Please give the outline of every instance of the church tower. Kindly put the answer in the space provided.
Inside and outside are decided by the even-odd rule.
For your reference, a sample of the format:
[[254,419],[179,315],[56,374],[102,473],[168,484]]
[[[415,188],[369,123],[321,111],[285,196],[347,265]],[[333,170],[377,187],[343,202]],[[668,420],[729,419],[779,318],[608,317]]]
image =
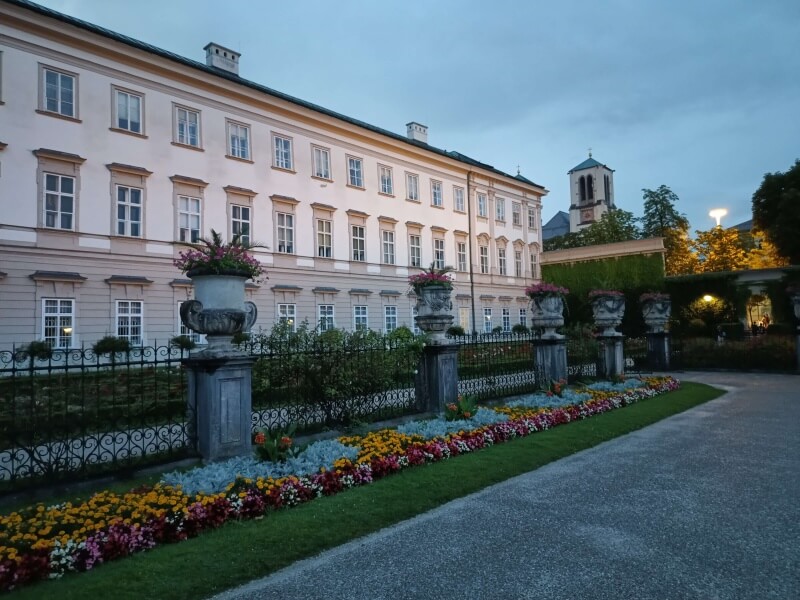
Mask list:
[[613,170],[593,158],[590,149],[588,158],[568,172],[570,179],[570,207],[569,212],[570,232],[576,232],[600,220],[603,214],[609,210],[615,208],[614,197]]

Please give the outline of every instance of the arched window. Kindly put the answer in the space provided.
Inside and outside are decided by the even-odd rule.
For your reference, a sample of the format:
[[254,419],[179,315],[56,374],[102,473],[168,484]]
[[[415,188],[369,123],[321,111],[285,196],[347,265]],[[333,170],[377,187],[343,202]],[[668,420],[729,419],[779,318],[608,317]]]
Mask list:
[[582,203],[586,201],[586,182],[584,176],[579,177],[579,194],[580,202]]
[[604,184],[605,198],[606,202],[609,206],[613,206],[613,203],[611,199],[610,178],[608,175],[604,175]]
[[593,190],[593,178],[590,174],[586,178],[586,195],[588,200],[590,201],[594,199]]

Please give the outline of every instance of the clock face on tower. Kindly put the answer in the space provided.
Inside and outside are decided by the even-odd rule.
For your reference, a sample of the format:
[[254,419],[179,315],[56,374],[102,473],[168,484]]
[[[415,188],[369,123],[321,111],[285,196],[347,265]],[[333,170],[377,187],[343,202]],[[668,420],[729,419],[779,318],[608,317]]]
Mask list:
[[593,219],[593,211],[590,209],[583,209],[580,214],[581,222],[583,223],[594,220]]

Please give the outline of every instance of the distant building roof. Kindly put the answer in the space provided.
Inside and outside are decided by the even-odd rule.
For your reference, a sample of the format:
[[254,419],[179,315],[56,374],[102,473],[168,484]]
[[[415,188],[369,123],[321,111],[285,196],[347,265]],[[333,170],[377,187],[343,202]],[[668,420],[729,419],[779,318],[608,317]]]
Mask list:
[[748,220],[743,222],[732,226],[728,229],[735,229],[741,232],[750,232],[753,228],[753,219]]
[[603,167],[613,172],[613,169],[611,169],[606,165],[599,162],[590,156],[589,158],[588,158],[578,165],[572,168],[567,174],[577,171],[599,166]]
[[570,227],[569,214],[564,211],[558,211],[542,228],[542,239],[543,241],[569,233]]

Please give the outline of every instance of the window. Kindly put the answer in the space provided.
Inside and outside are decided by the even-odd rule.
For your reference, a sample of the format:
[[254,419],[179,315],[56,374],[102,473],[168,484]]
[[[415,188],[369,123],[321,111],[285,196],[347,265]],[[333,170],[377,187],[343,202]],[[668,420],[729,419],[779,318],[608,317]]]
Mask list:
[[537,253],[532,251],[530,255],[531,269],[531,277],[537,278],[537,274],[538,270],[537,265]]
[[249,244],[251,239],[251,209],[249,206],[231,205],[231,232],[234,237],[238,235],[241,243],[245,244]]
[[348,156],[347,158],[348,168],[348,181],[349,185],[360,188],[364,188],[363,171],[363,163],[362,159]]
[[453,187],[454,199],[454,210],[460,212],[465,212],[465,202],[464,189],[459,187]]
[[412,303],[411,307],[412,323],[412,329],[415,335],[419,335],[423,333],[419,327],[418,322],[416,317],[418,316],[418,311],[415,303]]
[[483,246],[483,245],[479,247],[480,269],[481,274],[487,274],[489,271],[489,267],[488,246]]
[[183,107],[175,106],[175,140],[177,143],[199,148],[200,146],[200,112]]
[[196,344],[205,344],[206,342],[205,336],[188,328],[183,322],[180,318],[180,308],[183,302],[178,302],[178,326],[179,335],[187,337]]
[[195,243],[199,241],[201,225],[201,202],[199,198],[195,198],[184,196],[178,196],[179,206],[178,214],[179,220],[179,241]]
[[330,154],[328,150],[320,147],[313,146],[313,176],[324,179],[330,179]]
[[59,229],[70,230],[74,229],[75,199],[75,178],[48,173],[45,173],[45,183],[44,222],[45,227]]
[[421,267],[421,239],[419,235],[413,234],[409,236],[410,260],[410,265],[413,267]]
[[486,218],[488,215],[487,200],[487,196],[481,193],[477,193],[477,200],[478,216]]
[[438,239],[433,239],[434,243],[434,264],[435,268],[440,269],[445,268],[445,240],[436,238]]
[[317,219],[317,257],[330,258],[332,257],[332,222],[329,220],[321,219]]
[[504,332],[510,332],[511,328],[510,309],[508,308],[502,308],[501,316],[502,320],[502,327]]
[[116,234],[120,236],[141,237],[142,215],[142,189],[119,185],[117,187],[117,219]]
[[115,89],[115,114],[114,127],[123,130],[138,134],[142,134],[142,119],[143,97],[140,95],[121,90]]
[[296,304],[288,304],[278,303],[278,322],[287,324],[293,332],[296,330]]
[[594,200],[594,183],[592,175],[586,175],[586,190],[587,200],[590,201]]
[[278,253],[294,254],[294,215],[285,213],[276,213],[277,221],[277,227]]
[[512,224],[515,226],[522,226],[521,215],[521,204],[514,202],[512,202]]
[[484,320],[483,331],[486,333],[491,333],[492,329],[492,308],[483,308]]
[[397,328],[397,306],[384,306],[384,329],[387,334]]
[[281,136],[276,135],[273,137],[274,155],[274,166],[281,169],[291,170],[293,169],[292,160],[292,140]]
[[528,229],[534,232],[537,228],[536,217],[536,212],[534,207],[528,207]]
[[413,201],[419,201],[419,179],[417,175],[409,173],[406,174],[406,179],[407,199]]
[[330,304],[318,305],[318,326],[320,331],[327,331],[335,328],[334,317],[334,305]]
[[364,330],[368,329],[368,307],[365,305],[356,305],[353,312],[354,326],[354,330]]
[[391,265],[395,264],[395,241],[394,232],[390,231],[382,231],[383,261],[383,263]]
[[73,347],[74,325],[74,300],[54,298],[55,299],[43,299],[43,322],[42,337],[52,348],[65,349]]
[[522,251],[515,251],[514,255],[515,257],[515,277],[523,277],[523,266]]
[[606,202],[609,206],[613,205],[611,198],[611,189],[610,178],[608,175],[604,175],[604,198]]
[[581,176],[579,179],[579,198],[581,203],[586,202],[586,184],[585,177]]
[[527,326],[527,313],[526,308],[520,308],[519,311],[519,323],[524,326]]
[[77,77],[66,73],[43,67],[42,72],[43,79],[42,110],[72,118],[77,118]]
[[379,167],[380,192],[387,195],[393,195],[393,189],[392,168],[380,165]]
[[245,160],[250,160],[250,130],[249,126],[228,121],[228,137],[229,143],[228,152],[229,156]]
[[495,202],[496,212],[496,221],[505,221],[505,199],[501,198],[496,198]]
[[433,206],[441,207],[443,204],[442,190],[442,186],[441,182],[431,180],[431,202]]
[[358,225],[351,225],[352,241],[352,260],[362,262],[366,261],[365,254],[365,227]]
[[498,269],[500,275],[506,275],[507,271],[506,248],[498,248]]
[[463,272],[468,271],[466,242],[457,242],[457,270]]
[[458,311],[458,315],[459,319],[458,321],[459,325],[463,328],[465,332],[471,332],[470,317],[470,309],[467,307],[459,307]]
[[143,301],[138,301],[120,300],[116,302],[116,336],[127,340],[133,346],[141,346],[143,339],[143,328],[142,324],[143,310]]

